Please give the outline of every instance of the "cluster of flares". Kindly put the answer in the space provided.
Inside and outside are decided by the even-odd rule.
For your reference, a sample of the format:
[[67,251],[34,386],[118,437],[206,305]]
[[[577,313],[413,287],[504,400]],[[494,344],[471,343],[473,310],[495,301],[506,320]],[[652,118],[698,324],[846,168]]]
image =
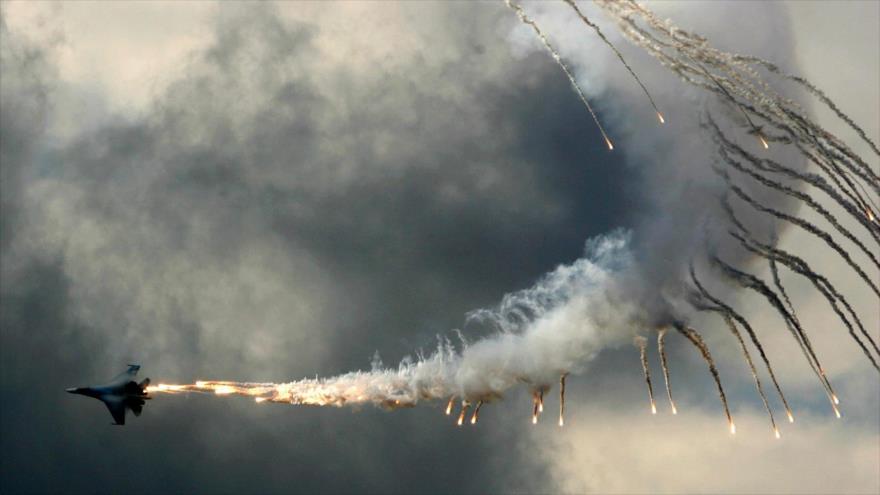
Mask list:
[[[803,259],[778,247],[776,231],[770,232],[763,241],[737,218],[731,205],[733,199],[781,224],[793,225],[822,241],[842,259],[873,293],[880,297],[877,285],[843,245],[829,232],[805,219],[769,206],[748,193],[739,180],[751,181],[776,194],[787,196],[815,211],[840,235],[859,250],[875,269],[880,269],[876,254],[877,246],[869,247],[810,194],[813,190],[820,191],[851,217],[875,243],[880,242],[880,225],[876,222],[877,206],[870,196],[880,194],[880,178],[867,162],[838,138],[813,121],[798,104],[774,91],[759,73],[760,69],[798,83],[846,123],[880,157],[880,151],[863,130],[820,90],[803,78],[787,74],[771,63],[758,58],[731,54],[712,48],[704,37],[680,29],[668,21],[661,20],[643,6],[631,0],[597,0],[597,4],[616,21],[622,32],[631,42],[644,49],[687,83],[715,93],[721,101],[735,108],[765,151],[771,141],[794,148],[810,164],[818,168],[823,175],[814,174],[749,151],[724,133],[711,113],[707,113],[704,127],[717,145],[720,164],[713,165],[713,170],[727,185],[729,194],[721,201],[732,228],[726,233],[750,254],[768,261],[773,278],[773,287],[754,275],[732,265],[712,253],[708,263],[735,284],[759,294],[777,311],[820,383],[835,416],[840,418],[839,400],[812,344],[779,277],[778,264],[807,279],[821,293],[874,368],[880,371],[877,363],[880,350],[843,294],[824,276],[812,269]],[[780,434],[747,346],[737,327],[743,327],[761,356],[791,423],[794,418],[758,337],[747,320],[718,298],[711,295],[697,277],[692,263],[690,269],[692,288],[689,301],[696,309],[719,314],[739,343],[777,439]],[[711,357],[698,335],[685,330],[711,367]],[[717,371],[712,371],[725,412],[730,416]]]
[[[838,398],[778,273],[780,266],[806,279],[826,300],[847,331],[874,368],[880,371],[880,348],[842,292],[803,259],[779,247],[775,230],[763,236],[750,231],[734,212],[733,201],[781,225],[794,225],[832,248],[872,293],[880,297],[880,288],[833,234],[805,219],[770,206],[748,193],[743,180],[811,208],[832,226],[834,232],[856,247],[875,269],[880,269],[876,244],[880,244],[877,203],[870,196],[880,194],[880,178],[862,157],[810,118],[798,104],[774,91],[758,70],[799,84],[852,128],[878,157],[880,152],[864,131],[820,90],[803,78],[787,74],[771,63],[758,58],[727,53],[712,47],[705,38],[672,25],[633,0],[594,0],[630,42],[644,50],[688,84],[706,90],[744,118],[739,124],[758,140],[760,154],[769,149],[771,142],[795,150],[822,174],[807,172],[751,151],[726,134],[711,113],[706,113],[703,128],[717,144],[718,158],[711,168],[726,185],[727,194],[720,202],[730,227],[722,235],[756,258],[767,260],[773,278],[772,285],[727,261],[710,249],[704,263],[734,285],[758,294],[776,311],[818,380],[836,417],[841,418]],[[251,397],[254,401],[319,406],[371,404],[390,409],[415,406],[421,400],[446,400],[445,415],[452,416],[458,402],[460,409],[455,424],[463,426],[471,409],[470,424],[477,424],[482,405],[500,399],[502,390],[526,382],[532,391],[532,424],[537,424],[544,409],[544,396],[551,388],[548,375],[559,376],[559,427],[564,426],[566,378],[573,368],[567,365],[530,374],[510,369],[500,371],[489,386],[465,373],[464,355],[445,341],[431,357],[402,363],[396,371],[384,369],[276,384],[221,381],[202,381],[186,385],[157,384],[147,388],[149,393],[199,393]],[[753,324],[720,297],[711,293],[697,273],[696,260],[691,261],[686,285],[687,301],[695,310],[718,315],[739,345],[776,439],[782,436],[748,345],[754,346],[790,423],[795,418]],[[737,431],[719,373],[709,348],[698,331],[685,322],[674,321],[653,327],[671,414],[678,413],[673,397],[664,337],[673,329],[699,352],[714,380],[731,435]],[[544,318],[559,301],[557,292],[531,294],[528,304],[515,303],[513,321],[491,314],[505,340],[519,338],[517,322]],[[530,27],[560,68],[591,115],[609,150],[615,148],[567,64],[535,21],[516,2],[504,0],[522,23]],[[648,89],[624,57],[573,0],[562,0],[614,53],[647,97],[661,125],[665,120]],[[868,246],[815,198],[812,192],[821,192],[844,212],[876,245]],[[635,338],[653,415],[657,412],[645,337]],[[478,311],[470,316],[480,319],[489,313]],[[567,300],[578,296],[577,291],[571,291]],[[713,241],[707,231],[707,244]]]

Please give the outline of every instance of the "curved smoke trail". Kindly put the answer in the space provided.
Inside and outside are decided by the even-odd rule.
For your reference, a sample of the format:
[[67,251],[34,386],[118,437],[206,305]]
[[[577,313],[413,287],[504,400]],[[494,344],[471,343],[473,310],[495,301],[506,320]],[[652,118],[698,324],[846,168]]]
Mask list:
[[528,289],[507,295],[497,307],[474,312],[471,317],[494,322],[501,331],[458,350],[447,340],[443,338],[434,353],[417,361],[405,361],[396,369],[376,369],[366,372],[353,372],[329,378],[306,379],[287,383],[255,383],[224,381],[201,381],[187,385],[160,384],[149,387],[150,392],[199,392],[253,397],[258,402],[279,402],[299,405],[332,406],[371,404],[391,409],[413,406],[424,400],[459,398],[467,404],[497,400],[508,389],[518,384],[527,384],[537,391],[548,389],[561,375],[582,370],[586,362],[603,348],[624,343],[626,339],[611,322],[624,323],[635,320],[636,309],[618,305],[610,307],[615,275],[632,263],[628,248],[629,235],[621,230],[588,242],[585,257],[567,265],[561,265]]

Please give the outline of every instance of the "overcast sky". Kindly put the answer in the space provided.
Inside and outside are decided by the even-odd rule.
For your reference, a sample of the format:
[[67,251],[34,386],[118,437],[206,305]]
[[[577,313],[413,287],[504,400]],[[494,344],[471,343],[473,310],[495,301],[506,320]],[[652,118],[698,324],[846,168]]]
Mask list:
[[[679,414],[649,415],[637,350],[628,345],[605,349],[570,378],[567,428],[547,422],[531,427],[528,389],[516,389],[483,410],[478,427],[455,429],[438,403],[393,412],[364,408],[306,408],[203,396],[159,396],[123,428],[113,428],[102,404],[63,393],[64,388],[99,383],[136,361],[153,380],[188,382],[198,379],[282,381],[368,369],[375,351],[391,366],[458,329],[471,341],[486,335],[486,328],[465,325],[464,315],[530,285],[544,273],[583,255],[585,241],[620,228],[632,230],[646,290],[660,287],[692,248],[687,230],[716,185],[708,172],[707,140],[695,125],[705,98],[622,38],[594,5],[584,4],[650,86],[671,124],[658,129],[640,92],[607,49],[560,3],[525,3],[572,65],[618,148],[608,154],[592,120],[553,61],[502,2],[384,2],[247,4],[196,2],[2,2],[0,276],[0,393],[0,489],[12,492],[622,492],[820,492],[877,493],[880,486],[880,381],[819,297],[789,273],[782,274],[841,397],[843,420],[835,420],[796,348],[762,300],[742,293],[730,295],[759,328],[799,419],[774,440],[735,344],[717,319],[694,315],[723,372],[740,433],[730,437],[705,366],[681,338],[668,339]],[[758,54],[817,83],[878,142],[880,135],[880,3],[870,2],[657,2],[649,5],[729,52]],[[803,233],[787,231],[781,242],[825,270],[851,298],[875,337],[880,326],[878,301],[821,244]],[[802,99],[824,125],[866,155],[866,150],[830,112]],[[660,369],[653,349],[649,354],[656,378]]]

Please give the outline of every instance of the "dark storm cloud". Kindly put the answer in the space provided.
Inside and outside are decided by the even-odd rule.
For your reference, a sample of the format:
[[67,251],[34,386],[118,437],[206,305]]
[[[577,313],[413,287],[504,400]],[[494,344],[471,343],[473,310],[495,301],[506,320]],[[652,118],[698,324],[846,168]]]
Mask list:
[[[280,380],[367,367],[370,354],[378,349],[388,363],[434,343],[434,335],[461,325],[463,314],[529,282],[558,263],[579,257],[586,237],[629,222],[628,182],[636,174],[605,153],[584,111],[551,60],[538,53],[521,60],[511,58],[496,23],[512,22],[498,5],[482,5],[469,9],[440,6],[443,37],[426,40],[405,63],[362,74],[344,64],[324,66],[317,45],[322,26],[280,21],[270,10],[225,12],[219,18],[215,40],[142,118],[117,120],[58,149],[40,141],[40,124],[21,119],[35,113],[16,104],[41,85],[7,86],[7,77],[27,77],[28,66],[7,55],[4,29],[3,141],[4,211],[28,211],[29,222],[3,223],[15,245],[4,251],[2,392],[23,399],[3,401],[3,489],[13,491],[182,491],[427,492],[523,490],[543,485],[544,471],[527,460],[528,447],[515,429],[456,430],[437,409],[423,408],[395,413],[254,406],[246,401],[217,402],[205,397],[161,398],[148,404],[143,417],[120,429],[105,427],[110,419],[100,404],[74,400],[62,392],[65,387],[103,379],[129,360],[142,362],[147,376],[179,380],[211,377]],[[459,50],[455,58],[435,54],[434,43]],[[481,415],[487,423],[507,412],[488,407]],[[37,161],[32,150],[37,144],[45,148]]]
[[0,10],[0,67],[3,77],[0,93],[4,109],[0,117],[0,132],[2,139],[0,150],[0,162],[4,163],[0,171],[0,247],[5,249],[10,244],[19,219],[19,202],[23,168],[32,160],[36,142],[43,132],[48,109],[47,91],[52,78],[51,70],[39,49],[21,41],[11,34]]

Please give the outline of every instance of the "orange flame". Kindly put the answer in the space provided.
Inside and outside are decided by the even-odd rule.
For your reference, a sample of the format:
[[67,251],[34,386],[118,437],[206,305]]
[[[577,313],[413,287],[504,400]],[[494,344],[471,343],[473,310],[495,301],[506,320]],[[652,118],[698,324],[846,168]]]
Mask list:
[[460,426],[463,424],[465,416],[471,404],[467,401],[462,401],[462,408],[459,416],[457,421],[457,425]]
[[480,410],[483,404],[483,400],[480,400],[477,404],[476,408],[474,410],[473,414],[471,418],[471,424],[473,425],[477,423]]

